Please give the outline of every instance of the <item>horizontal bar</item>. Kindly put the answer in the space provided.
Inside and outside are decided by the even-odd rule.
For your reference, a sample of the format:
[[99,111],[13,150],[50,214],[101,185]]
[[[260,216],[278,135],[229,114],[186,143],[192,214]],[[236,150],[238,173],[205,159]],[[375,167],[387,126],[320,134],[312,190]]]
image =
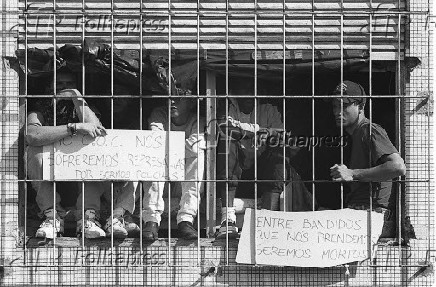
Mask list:
[[[265,98],[306,99],[310,99],[314,98],[322,100],[324,99],[327,100],[334,98],[340,98],[342,97],[339,95],[275,95],[236,95],[238,96],[230,95],[193,95],[191,96],[182,96],[184,97],[196,99],[199,98],[222,98],[220,99],[229,98],[247,97],[256,98]],[[132,99],[143,98],[163,98],[167,99],[172,98],[176,98],[181,97],[176,95],[172,96],[164,95],[113,95],[115,96],[107,95],[83,95],[80,97],[87,98],[91,98],[95,99],[100,98],[115,98],[113,99],[122,98],[128,98]],[[351,96],[345,95],[342,98],[389,98],[394,99],[398,98],[405,99],[425,99],[429,97],[423,95],[378,95],[356,96]],[[19,95],[18,98],[28,99],[37,98],[47,98],[60,99],[51,95]],[[2,97],[7,98],[17,98],[17,96],[2,95]],[[63,97],[64,99],[68,97]]]
[[[249,183],[256,182],[292,182],[292,180],[281,181],[275,180],[259,180],[261,179],[253,180],[242,180],[244,179],[236,180],[219,180],[217,179],[213,180],[209,180],[206,179],[202,180],[179,180],[175,181],[171,180],[153,180],[153,182],[218,182],[245,182]],[[65,182],[65,179],[57,180],[56,179],[50,180],[31,180],[25,179],[27,180],[21,179],[1,179],[0,182]],[[81,180],[77,179],[72,179],[67,182],[118,182],[121,180],[100,179]],[[340,183],[332,180],[304,180],[302,179],[298,182],[317,183]],[[416,182],[419,183],[427,183],[431,181],[430,179],[426,180],[421,179],[419,180],[410,180],[404,179],[406,180],[396,180],[393,182],[406,183]],[[358,182],[360,181],[354,180],[348,182]],[[377,181],[380,182],[391,182],[389,181]],[[133,180],[122,180],[128,182]],[[132,182],[137,182],[136,180]]]
[[50,11],[46,10],[38,10],[32,11],[26,10],[4,11],[0,14],[11,15],[64,15],[68,16],[109,15],[127,15],[131,16],[148,15],[163,15],[181,16],[185,15],[193,17],[197,15],[204,16],[212,16],[216,15],[221,17],[226,15],[233,16],[235,15],[250,18],[254,15],[262,16],[265,15],[282,15],[287,12],[296,12],[296,16],[301,15],[305,15],[309,16],[314,15],[322,15],[328,17],[340,17],[340,15],[354,16],[359,15],[369,17],[369,15],[383,16],[414,15],[430,15],[428,11],[395,11],[391,10],[387,11],[345,11],[341,12],[337,11],[315,11],[293,10],[292,9],[272,11],[251,10],[241,11],[222,11],[216,10],[209,12],[200,10],[198,11],[192,11],[188,10],[181,12],[179,11],[175,12],[169,11],[162,12],[154,10],[144,10],[141,12],[138,11],[139,9],[119,11],[108,11],[110,8],[99,11],[83,11],[78,9],[77,13],[70,10],[61,11],[63,10]]
[[[6,267],[11,268],[18,267],[16,268],[25,267],[53,267],[57,268],[70,267],[74,267],[78,268],[85,267],[94,267],[99,268],[119,266],[124,267],[130,267],[134,268],[139,267],[155,267],[159,268],[166,267],[178,267],[183,268],[201,266],[206,266],[204,265],[182,265],[164,264],[166,265],[158,264],[115,264],[111,265],[105,264],[90,263],[88,264],[79,265],[61,264],[56,265],[48,264],[16,264]],[[353,265],[353,268],[392,268],[396,267],[405,268],[429,267],[433,266],[430,264],[423,264],[421,265],[417,264],[405,265],[407,264],[389,265],[377,265],[372,264],[368,265]],[[266,268],[270,269],[285,268],[290,269],[292,268],[299,269],[302,267],[284,266],[273,266],[257,265],[257,266],[246,264],[226,264],[225,267],[250,268]],[[338,265],[334,267],[344,267],[344,265]],[[380,246],[384,246],[381,243]]]
[[[53,45],[45,44],[50,37],[51,36],[39,36],[34,39],[28,39],[28,41],[33,43],[28,44],[28,48],[33,48],[33,47],[41,49],[53,48]],[[199,48],[206,50],[225,50],[226,46],[220,43],[208,41],[210,43],[201,43]],[[147,49],[156,49],[163,50],[168,49],[168,44],[161,41],[156,41],[149,43],[144,43],[142,48]],[[229,44],[229,50],[254,50],[254,45],[248,42],[249,43],[241,43]],[[183,50],[193,50],[198,45],[194,43],[173,43],[170,49]],[[311,50],[312,46],[309,44],[304,44],[302,40],[295,44],[290,44],[286,45],[286,49],[293,50]],[[273,43],[258,44],[258,50],[279,50],[283,48],[281,44],[272,42]],[[316,50],[341,50],[340,45],[332,43],[333,44],[318,44],[313,48]],[[377,50],[394,51],[399,49],[395,44],[381,44],[382,42],[380,39],[380,44],[372,46]],[[356,42],[356,44],[345,45],[344,50],[359,50],[368,49],[369,45]],[[139,49],[141,46],[133,43],[125,44],[119,44],[115,43],[113,47],[120,49]],[[60,41],[67,43],[74,44],[75,36],[67,35]],[[93,35],[93,39],[99,39],[104,42],[110,38],[106,36],[99,36]],[[19,40],[19,49],[24,49],[23,43]],[[405,46],[403,44],[400,48],[402,52],[405,50]],[[81,37],[76,37],[76,43],[78,44]],[[57,48],[64,46],[57,44]],[[182,38],[187,38],[185,37],[179,36]],[[205,36],[205,38],[211,38]]]

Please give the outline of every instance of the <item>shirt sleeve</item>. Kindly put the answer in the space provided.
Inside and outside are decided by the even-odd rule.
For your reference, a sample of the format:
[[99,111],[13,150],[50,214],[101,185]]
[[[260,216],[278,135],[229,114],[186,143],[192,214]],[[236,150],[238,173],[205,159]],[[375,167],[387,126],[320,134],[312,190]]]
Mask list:
[[148,120],[150,128],[151,129],[156,129],[165,130],[169,127],[167,127],[168,117],[167,113],[164,111],[164,107],[154,108]]
[[95,115],[100,121],[101,119],[101,113],[98,109],[97,107],[93,106],[89,106],[90,109]]
[[259,125],[255,123],[245,122],[241,122],[243,121],[239,120],[241,111],[240,113],[239,109],[234,105],[236,104],[229,104],[228,115],[227,120],[227,124],[230,129],[234,128],[240,131],[240,130],[251,133],[256,133],[259,129]]
[[276,106],[270,105],[269,104],[268,113],[268,128],[283,129],[283,124],[281,119],[281,115]]
[[[201,117],[199,119],[199,130],[197,130],[197,120],[193,120],[189,135],[185,135],[187,136],[186,141],[186,148],[194,153],[197,152],[197,147],[204,150],[206,148],[206,144],[204,135],[205,123],[205,119]],[[192,115],[195,116],[196,118],[196,115]]]
[[[371,154],[371,158],[373,165],[377,165],[378,161],[381,157],[395,153],[399,153],[395,147],[390,140],[385,130],[380,126],[376,124],[372,124],[371,137],[371,145],[370,150]],[[368,131],[367,129],[368,137],[370,134],[369,129],[370,125],[368,125]]]
[[258,132],[260,128],[258,124],[250,123],[245,123],[230,116],[228,118],[228,123],[231,127],[238,128],[244,131],[249,132],[254,134],[254,133]]
[[30,111],[27,116],[27,126],[42,126],[44,122],[44,119],[41,113],[37,111]]

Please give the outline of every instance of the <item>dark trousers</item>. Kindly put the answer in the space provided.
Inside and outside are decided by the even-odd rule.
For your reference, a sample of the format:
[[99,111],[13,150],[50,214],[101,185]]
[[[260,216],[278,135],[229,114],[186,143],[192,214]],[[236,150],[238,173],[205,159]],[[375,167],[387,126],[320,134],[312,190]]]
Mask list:
[[[228,149],[226,151],[226,140],[221,140],[217,148],[217,179],[222,181],[217,182],[217,190],[221,197],[224,206],[227,202],[226,197],[226,180],[228,183],[228,203],[230,207],[233,203],[233,198],[241,178],[246,178],[246,174],[255,174],[254,164],[248,169],[244,169],[245,154],[239,141],[229,140]],[[287,173],[289,162],[289,158],[283,159],[283,148],[267,148],[257,158],[257,180],[268,180],[265,182],[258,182],[258,190],[259,194],[268,192],[280,194],[284,189],[284,180],[287,179]]]

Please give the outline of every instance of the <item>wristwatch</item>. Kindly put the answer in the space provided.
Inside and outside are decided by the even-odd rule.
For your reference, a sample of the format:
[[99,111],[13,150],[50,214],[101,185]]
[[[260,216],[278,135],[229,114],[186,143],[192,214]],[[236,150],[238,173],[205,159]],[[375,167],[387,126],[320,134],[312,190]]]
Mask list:
[[75,135],[77,134],[77,130],[76,125],[75,123],[68,123],[67,125],[67,129],[71,135]]

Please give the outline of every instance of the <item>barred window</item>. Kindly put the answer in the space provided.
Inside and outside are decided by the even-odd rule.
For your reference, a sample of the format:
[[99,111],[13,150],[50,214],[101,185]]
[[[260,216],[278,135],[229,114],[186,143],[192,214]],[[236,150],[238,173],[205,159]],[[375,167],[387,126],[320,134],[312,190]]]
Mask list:
[[[429,266],[433,247],[432,180],[431,126],[432,122],[430,35],[419,35],[419,29],[427,28],[428,3],[412,4],[401,1],[222,1],[209,2],[156,1],[19,1],[16,49],[5,59],[18,75],[18,85],[17,100],[20,132],[16,136],[19,145],[14,158],[18,162],[17,185],[18,229],[24,234],[18,248],[24,251],[21,267],[38,266],[64,268],[68,278],[74,278],[75,266],[91,267],[77,279],[77,284],[155,284],[184,285],[211,282],[218,284],[263,284],[262,274],[295,284],[321,285],[339,283],[406,284],[411,277],[403,275],[417,266],[424,269]],[[258,271],[250,265],[237,263],[236,255],[247,211],[313,212],[348,208],[383,213],[383,222],[377,250],[370,254],[368,261],[329,268],[265,267]],[[21,282],[55,282],[24,271]],[[393,269],[391,276],[369,276],[373,267]],[[55,276],[62,286],[69,280],[59,277],[63,269]],[[382,262],[376,258],[387,258],[393,250],[397,255]],[[369,223],[367,237],[371,238],[374,227]],[[126,274],[112,267],[126,266]],[[291,281],[287,274],[290,269],[295,276]],[[43,259],[33,257],[43,253]]]

